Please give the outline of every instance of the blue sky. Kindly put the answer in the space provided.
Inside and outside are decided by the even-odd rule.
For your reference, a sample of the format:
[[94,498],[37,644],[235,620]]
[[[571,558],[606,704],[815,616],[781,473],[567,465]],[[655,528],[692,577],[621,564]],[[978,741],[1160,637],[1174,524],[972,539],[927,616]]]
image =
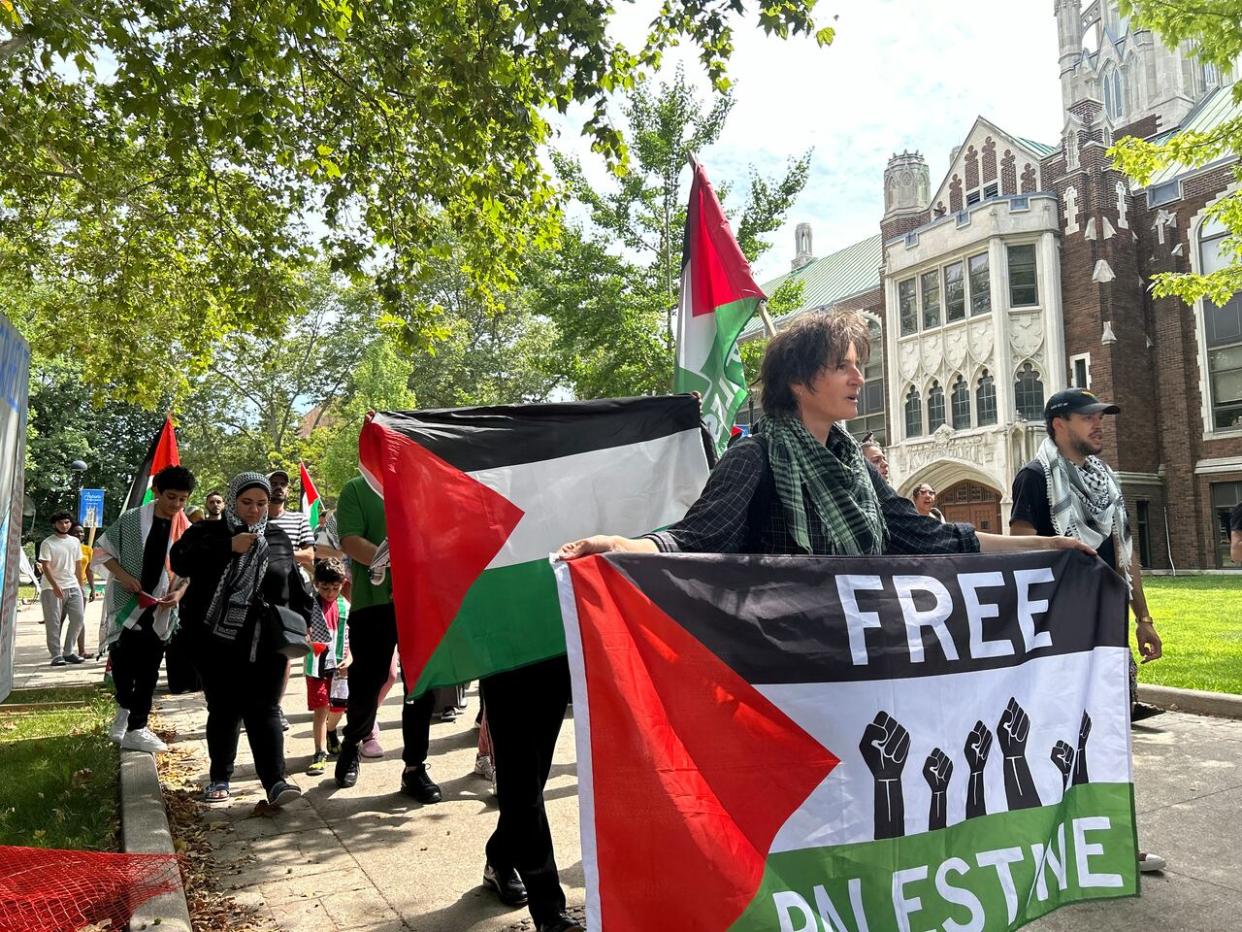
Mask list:
[[[784,226],[771,237],[772,247],[755,265],[756,276],[762,281],[787,270],[794,253],[794,225],[812,223],[815,255],[822,256],[877,232],[882,208],[882,173],[890,154],[909,148],[921,150],[929,162],[933,191],[947,169],[950,150],[962,140],[979,114],[1011,133],[1056,145],[1062,121],[1055,21],[1049,0],[963,0],[953,3],[901,0],[840,3],[819,0],[816,13],[822,25],[836,18],[837,39],[823,50],[811,40],[769,40],[749,19],[737,29],[730,76],[734,82],[736,105],[720,142],[700,155],[714,184],[744,185],[751,164],[770,176],[780,171],[790,158],[814,147],[810,180]],[[620,12],[617,31],[629,45],[636,46],[655,5],[641,0]],[[576,124],[565,123],[558,145],[579,155],[595,179],[606,183],[603,168],[576,135]],[[692,50],[680,50],[667,61],[668,74],[679,60],[705,92],[707,86]]]

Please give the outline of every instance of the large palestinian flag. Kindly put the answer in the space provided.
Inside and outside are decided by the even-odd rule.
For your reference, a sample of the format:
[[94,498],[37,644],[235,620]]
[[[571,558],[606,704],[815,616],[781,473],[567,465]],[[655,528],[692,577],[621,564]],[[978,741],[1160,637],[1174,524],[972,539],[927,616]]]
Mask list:
[[1138,894],[1130,755],[1124,584],[1101,562],[1063,551],[999,556],[846,558],[607,554],[557,566],[574,689],[588,927],[597,932],[667,929],[824,932],[903,929],[1012,930],[1067,902]]
[[364,425],[360,438],[360,469],[384,499],[402,663],[416,692],[460,683],[565,653],[556,585],[547,556],[564,542],[600,532],[636,536],[679,520],[701,492],[709,468],[696,400],[691,395],[572,403],[375,413]]
[[167,415],[164,423],[150,444],[148,451],[134,478],[126,500],[124,510],[136,508],[150,501],[155,497],[151,484],[153,476],[168,465],[180,465],[179,453],[171,415]]
[[765,296],[751,276],[749,265],[734,237],[702,165],[692,161],[693,173],[683,244],[681,292],[677,328],[677,347],[674,391],[700,393],[703,417],[719,454],[726,448],[733,422],[747,395],[746,380],[737,346],[738,337]]

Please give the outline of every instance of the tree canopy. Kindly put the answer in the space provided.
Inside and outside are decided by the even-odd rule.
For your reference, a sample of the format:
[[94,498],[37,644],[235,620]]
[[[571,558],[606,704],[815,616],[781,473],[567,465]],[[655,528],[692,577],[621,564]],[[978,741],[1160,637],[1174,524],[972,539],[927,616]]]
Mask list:
[[468,2],[240,0],[226,4],[194,0],[102,0],[89,4],[41,0],[0,0],[0,275],[27,285],[49,284],[36,308],[44,320],[77,324],[63,339],[89,356],[86,378],[111,392],[151,404],[164,386],[207,365],[213,340],[234,330],[261,330],[293,310],[295,268],[306,259],[307,232],[318,233],[334,270],[374,272],[380,297],[405,326],[407,342],[425,344],[439,309],[422,304],[420,288],[448,258],[439,235],[445,224],[453,231],[463,274],[476,300],[491,308],[514,282],[527,252],[552,244],[560,226],[555,187],[539,160],[551,134],[548,113],[582,103],[589,113],[582,131],[619,172],[627,165],[627,149],[606,108],[608,94],[633,86],[675,43],[691,40],[715,85],[725,88],[734,27],[743,13],[756,14],[761,30],[780,37],[803,34],[829,43],[833,30],[814,27],[811,0],[673,0],[660,6],[641,48],[629,50],[612,38],[614,6],[597,0]]
[[[1197,0],[1193,3],[1177,3],[1166,0],[1121,0],[1121,9],[1135,27],[1154,30],[1169,47],[1187,46],[1201,62],[1216,66],[1222,74],[1235,67],[1242,54],[1242,0]],[[1188,170],[1204,166],[1225,157],[1242,155],[1242,80],[1233,85],[1232,96],[1238,114],[1222,122],[1210,133],[1181,131],[1158,143],[1129,137],[1118,140],[1109,152],[1119,169],[1144,186],[1165,166],[1180,165]],[[1230,231],[1224,242],[1225,255],[1233,260],[1210,274],[1162,273],[1153,276],[1153,293],[1158,297],[1176,295],[1189,304],[1205,298],[1223,306],[1233,294],[1242,290],[1242,164],[1234,164],[1233,173],[1240,186],[1213,203],[1206,215]]]

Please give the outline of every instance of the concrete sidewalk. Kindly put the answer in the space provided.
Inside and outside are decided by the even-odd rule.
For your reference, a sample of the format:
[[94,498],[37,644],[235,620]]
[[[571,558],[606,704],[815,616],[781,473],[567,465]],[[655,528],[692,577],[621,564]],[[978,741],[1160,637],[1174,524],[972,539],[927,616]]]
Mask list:
[[[398,699],[392,695],[381,712],[387,756],[365,764],[357,787],[337,791],[329,773],[319,779],[303,775],[313,747],[302,678],[294,675],[284,706],[293,726],[285,738],[290,777],[307,792],[304,798],[273,818],[252,816],[261,797],[243,734],[231,805],[205,810],[218,865],[237,899],[253,905],[277,928],[287,932],[351,930],[413,930],[417,932],[487,932],[528,927],[525,910],[508,911],[480,888],[484,843],[495,824],[496,810],[486,782],[472,775],[477,734],[472,727],[477,698],[455,724],[432,724],[431,773],[444,789],[445,802],[425,808],[396,792],[401,772]],[[1141,898],[1066,908],[1028,927],[1043,932],[1156,928],[1170,932],[1222,932],[1242,927],[1242,721],[1168,712],[1135,724],[1133,736],[1141,846],[1169,858],[1170,870],[1164,875],[1145,875]],[[583,890],[572,719],[566,719],[548,792],[548,804],[563,880],[571,907],[583,904]],[[53,668],[48,665],[36,608],[19,615],[16,686],[67,685],[100,680],[102,663]],[[161,720],[178,731],[177,745],[197,754],[200,784],[207,778],[202,694],[157,697]],[[88,612],[88,646],[94,648],[98,604]]]
[[[475,705],[454,724],[433,724],[431,772],[444,788],[445,802],[425,808],[395,792],[401,771],[397,700],[392,697],[383,710],[387,756],[383,761],[365,763],[357,787],[337,791],[329,773],[322,780],[301,775],[312,749],[302,681],[294,677],[284,706],[293,725],[286,742],[290,775],[307,791],[304,799],[274,818],[251,817],[260,793],[248,763],[240,768],[233,788],[240,794],[230,806],[207,812],[221,868],[232,872],[237,898],[261,908],[277,928],[291,932],[406,929],[421,932],[465,932],[526,927],[524,911],[507,911],[479,887],[484,843],[495,822],[495,806],[484,781],[471,775],[477,733],[472,728]],[[1029,927],[1046,932],[1155,928],[1196,932],[1242,928],[1242,827],[1236,817],[1242,806],[1242,721],[1165,712],[1134,726],[1140,843],[1170,860],[1166,875],[1144,875],[1142,898],[1066,908]],[[563,879],[571,906],[584,901],[571,718],[565,721],[547,800]],[[205,757],[201,698],[167,697],[161,704],[162,719],[178,728],[180,744],[191,744]]]
[[[425,807],[397,792],[403,767],[400,757],[400,703],[394,692],[381,710],[385,758],[364,762],[357,786],[339,791],[332,778],[332,761],[324,777],[308,777],[304,772],[312,754],[311,715],[306,709],[304,680],[295,672],[283,706],[292,726],[285,738],[289,778],[305,791],[304,797],[274,817],[254,816],[255,805],[263,799],[243,732],[230,805],[203,808],[218,865],[231,875],[225,885],[239,902],[257,907],[277,928],[291,932],[342,930],[416,930],[420,932],[466,932],[531,928],[526,911],[506,909],[480,887],[485,842],[496,822],[496,807],[487,781],[472,774],[478,733],[473,727],[478,694],[470,692],[470,708],[453,723],[432,723],[429,770],[445,794],[443,803]],[[563,882],[571,906],[580,906],[584,895],[577,820],[577,790],[572,721],[566,720],[546,796]],[[201,694],[162,697],[157,708],[162,723],[177,730],[176,746],[192,750],[202,765],[198,783],[206,782],[205,712]]]

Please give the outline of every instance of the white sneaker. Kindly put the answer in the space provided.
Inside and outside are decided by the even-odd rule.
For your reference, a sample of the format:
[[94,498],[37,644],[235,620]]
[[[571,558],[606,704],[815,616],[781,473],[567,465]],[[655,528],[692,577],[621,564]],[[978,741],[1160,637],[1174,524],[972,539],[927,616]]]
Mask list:
[[109,737],[113,742],[118,744],[122,741],[126,734],[129,715],[129,710],[124,708],[118,707],[115,717],[109,729]]
[[1163,871],[1167,865],[1166,859],[1158,855],[1148,852],[1140,854],[1139,865],[1140,872],[1154,872]]
[[149,752],[161,752],[169,750],[167,745],[147,727],[140,729],[126,732],[120,744],[121,749]]

